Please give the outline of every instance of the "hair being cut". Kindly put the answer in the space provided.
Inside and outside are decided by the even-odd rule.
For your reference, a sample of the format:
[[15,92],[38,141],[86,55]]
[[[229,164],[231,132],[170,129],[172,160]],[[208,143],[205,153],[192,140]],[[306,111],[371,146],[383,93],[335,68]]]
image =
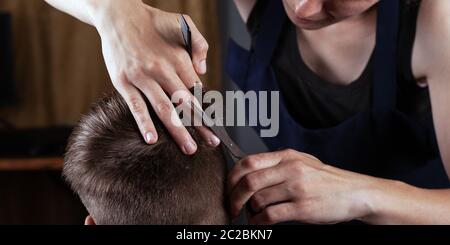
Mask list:
[[220,147],[214,148],[207,145],[197,134],[193,128],[186,127],[198,145],[197,154],[190,156],[183,154],[151,109],[150,113],[159,136],[158,142],[153,145],[146,144],[127,105],[120,95],[115,93],[100,100],[81,120],[70,138],[65,158],[63,175],[72,188],[80,197],[96,224],[228,224],[228,217],[225,207],[225,197],[224,184],[226,173],[226,164]]

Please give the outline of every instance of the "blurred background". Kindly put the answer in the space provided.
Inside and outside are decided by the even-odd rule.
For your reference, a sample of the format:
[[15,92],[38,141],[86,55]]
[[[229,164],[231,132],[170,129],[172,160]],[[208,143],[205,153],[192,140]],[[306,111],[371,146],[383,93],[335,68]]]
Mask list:
[[[82,224],[86,215],[85,209],[77,198],[64,183],[60,176],[65,145],[72,128],[89,106],[105,93],[113,89],[103,61],[99,36],[94,28],[82,23],[71,17],[54,9],[42,0],[1,0],[0,5],[0,224]],[[232,37],[244,46],[248,46],[249,41],[245,29],[231,1],[199,0],[145,0],[149,5],[169,11],[189,14],[210,44],[208,63],[208,74],[202,78],[209,88],[218,89],[233,89],[233,84],[221,73],[227,38]],[[241,144],[247,146],[247,151],[260,151],[261,146],[255,140],[255,135],[247,129],[233,130],[233,134]]]

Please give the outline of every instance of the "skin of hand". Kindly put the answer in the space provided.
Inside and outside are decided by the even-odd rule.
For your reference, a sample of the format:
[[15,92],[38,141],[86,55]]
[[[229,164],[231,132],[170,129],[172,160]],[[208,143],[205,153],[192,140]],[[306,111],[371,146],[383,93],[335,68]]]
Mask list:
[[229,174],[228,183],[231,205],[230,210],[233,217],[238,216],[242,208],[249,200],[252,210],[258,214],[250,217],[249,222],[253,224],[271,224],[288,221],[296,221],[317,224],[331,224],[367,216],[370,212],[370,206],[366,203],[368,190],[375,189],[377,179],[341,170],[324,164],[315,157],[292,150],[285,150],[280,152],[266,153],[250,156],[238,162]]
[[[109,74],[114,86],[126,101],[138,125],[143,137],[147,143],[152,144],[156,142],[158,137],[143,96],[147,98],[157,115],[185,154],[194,154],[197,149],[197,145],[185,128],[181,124],[180,118],[172,116],[175,109],[171,99],[167,96],[181,91],[185,93],[181,103],[189,103],[196,100],[188,90],[193,87],[196,82],[200,82],[199,74],[205,74],[207,70],[206,63],[208,44],[189,17],[185,15],[192,32],[193,59],[190,58],[184,47],[179,20],[180,15],[162,11],[144,4],[141,0],[132,0],[128,1],[118,0],[81,0],[46,0],[52,5],[96,27],[101,37],[104,58]],[[205,127],[197,127],[198,132],[206,142],[212,146],[218,146],[221,142],[212,132]]]
[[228,178],[228,186],[231,216],[237,217],[247,202],[254,213],[248,218],[251,224],[265,225],[291,221],[314,224],[332,224],[354,220],[358,220],[372,224],[450,224],[450,218],[450,192],[446,190],[427,190],[414,187],[401,182],[376,178],[339,169],[325,164],[313,156],[292,150],[286,150],[277,152],[253,155],[241,160],[230,172]]

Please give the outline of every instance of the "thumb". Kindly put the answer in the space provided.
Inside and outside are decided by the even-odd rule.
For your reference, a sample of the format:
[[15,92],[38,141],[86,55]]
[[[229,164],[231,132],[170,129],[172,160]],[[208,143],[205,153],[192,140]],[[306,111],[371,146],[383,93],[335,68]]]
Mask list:
[[209,46],[209,45],[206,40],[199,31],[194,23],[190,17],[185,15],[185,18],[189,25],[191,30],[192,38],[192,56],[193,62],[195,69],[198,74],[203,75],[207,72],[207,62],[206,62]]

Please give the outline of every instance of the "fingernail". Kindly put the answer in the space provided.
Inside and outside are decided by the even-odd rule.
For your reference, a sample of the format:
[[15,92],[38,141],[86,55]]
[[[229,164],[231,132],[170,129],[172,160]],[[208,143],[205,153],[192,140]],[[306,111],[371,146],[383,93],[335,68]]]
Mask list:
[[152,133],[148,132],[145,134],[145,139],[148,144],[152,143],[153,138],[154,138]]
[[202,60],[199,65],[199,73],[201,74],[205,74],[207,71],[207,65],[206,60]]
[[184,148],[184,153],[189,155],[194,154],[197,148],[196,144],[192,142],[189,142],[185,144],[183,148]]
[[213,135],[210,139],[209,143],[210,145],[215,147],[219,145],[221,142],[219,138],[217,136]]

